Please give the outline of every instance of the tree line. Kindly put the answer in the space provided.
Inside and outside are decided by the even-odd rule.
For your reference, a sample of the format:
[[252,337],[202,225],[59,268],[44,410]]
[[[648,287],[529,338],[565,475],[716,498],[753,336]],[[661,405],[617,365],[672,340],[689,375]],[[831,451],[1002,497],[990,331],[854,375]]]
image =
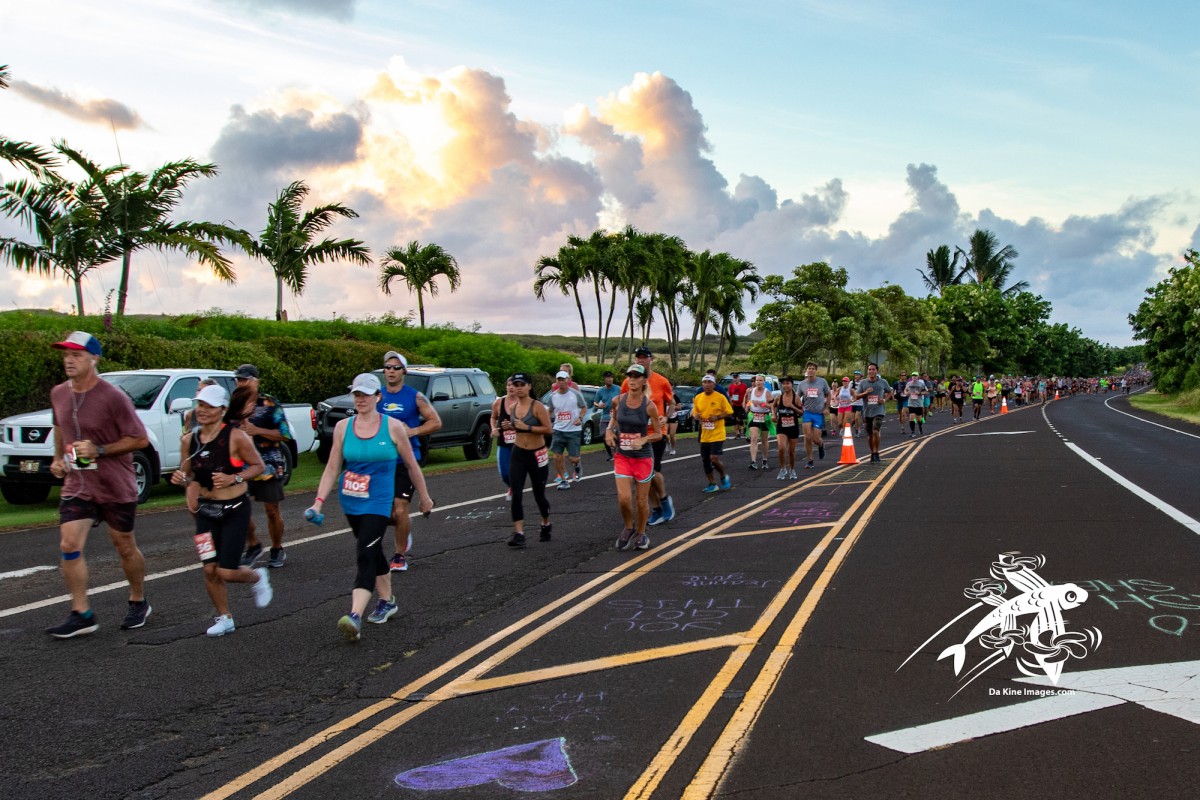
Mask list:
[[1147,290],[1147,296],[1129,318],[1136,339],[1143,340],[1147,367],[1152,372],[1157,390],[1167,394],[1200,389],[1200,252],[1189,248],[1184,255],[1184,265],[1170,269],[1168,277]]

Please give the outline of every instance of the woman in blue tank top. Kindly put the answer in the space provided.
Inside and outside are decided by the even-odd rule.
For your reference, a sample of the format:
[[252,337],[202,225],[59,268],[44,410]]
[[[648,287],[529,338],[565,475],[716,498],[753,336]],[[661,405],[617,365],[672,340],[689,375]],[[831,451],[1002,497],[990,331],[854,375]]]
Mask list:
[[398,606],[391,590],[390,565],[383,553],[382,542],[391,519],[397,458],[403,458],[420,499],[420,512],[427,514],[434,508],[410,443],[408,429],[400,421],[380,414],[377,408],[382,386],[376,376],[366,372],[357,376],[349,388],[354,398],[355,414],[339,422],[335,428],[332,448],[311,512],[321,515],[326,496],[337,482],[339,501],[357,541],[357,573],[352,594],[352,610],[338,621],[338,628],[350,642],[360,639],[362,618],[374,589],[379,600],[368,621],[382,624],[395,614]]

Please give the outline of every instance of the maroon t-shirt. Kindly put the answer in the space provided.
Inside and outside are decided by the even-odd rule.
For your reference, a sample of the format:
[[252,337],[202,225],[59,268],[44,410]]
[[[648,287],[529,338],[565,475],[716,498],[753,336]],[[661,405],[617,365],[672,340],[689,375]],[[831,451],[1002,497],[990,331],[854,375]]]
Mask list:
[[[73,393],[69,380],[51,390],[51,404],[57,436],[61,436],[64,454],[73,441],[87,440],[99,445],[107,445],[127,436],[146,437],[146,431],[129,398],[124,392],[101,379],[85,393]],[[137,501],[137,487],[130,453],[95,459],[96,469],[68,469],[61,495],[65,498],[78,498],[99,503],[128,503]]]

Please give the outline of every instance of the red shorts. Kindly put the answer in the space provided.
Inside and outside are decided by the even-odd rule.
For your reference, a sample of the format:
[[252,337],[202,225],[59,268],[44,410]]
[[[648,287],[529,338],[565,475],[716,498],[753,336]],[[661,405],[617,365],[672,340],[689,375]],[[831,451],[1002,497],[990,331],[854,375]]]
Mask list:
[[639,483],[645,483],[650,481],[654,475],[653,464],[654,458],[636,458],[625,455],[618,451],[614,455],[614,474],[616,478],[632,478]]

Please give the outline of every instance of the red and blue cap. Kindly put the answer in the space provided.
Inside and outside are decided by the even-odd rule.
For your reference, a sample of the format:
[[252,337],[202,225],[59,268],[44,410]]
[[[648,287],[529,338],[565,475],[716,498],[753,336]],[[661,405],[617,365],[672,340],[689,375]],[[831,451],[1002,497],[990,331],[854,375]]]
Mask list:
[[77,350],[82,350],[98,357],[102,356],[102,350],[101,345],[97,338],[89,333],[81,331],[75,331],[64,340],[51,346],[58,349]]

